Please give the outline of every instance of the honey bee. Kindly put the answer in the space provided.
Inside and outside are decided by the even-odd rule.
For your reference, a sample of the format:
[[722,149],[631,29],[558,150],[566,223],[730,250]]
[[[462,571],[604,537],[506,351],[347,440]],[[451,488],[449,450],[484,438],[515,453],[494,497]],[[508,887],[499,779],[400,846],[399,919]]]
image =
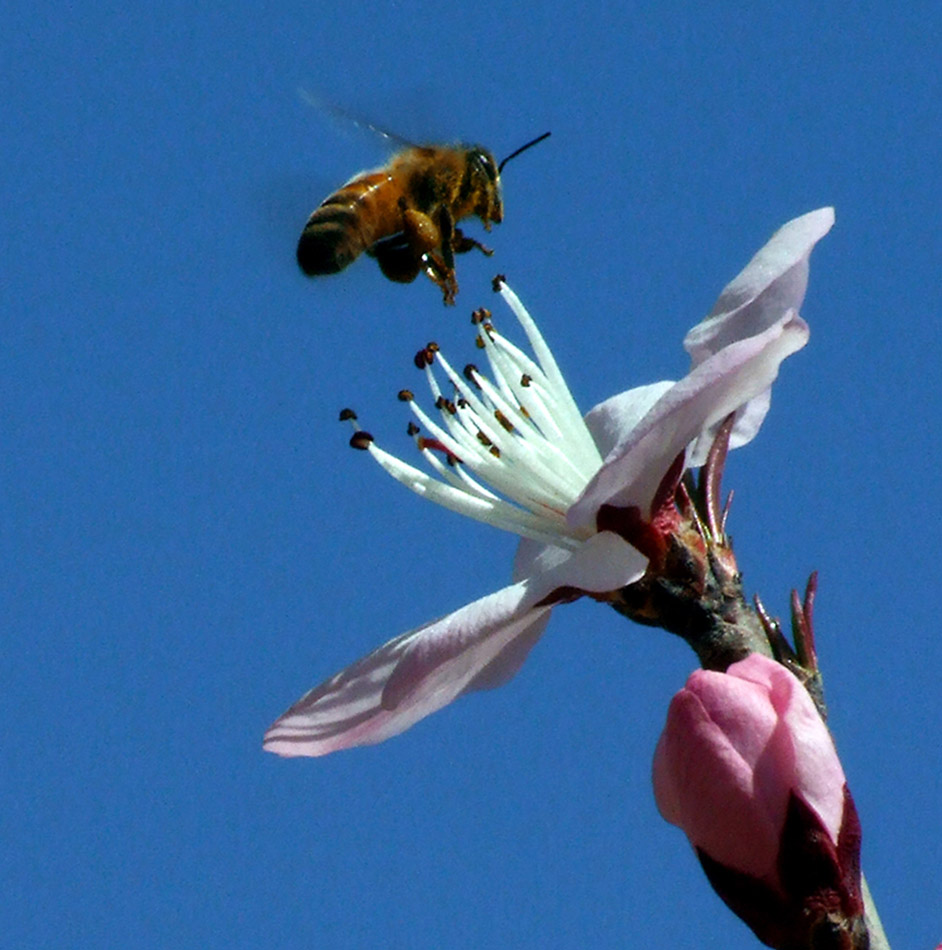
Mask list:
[[481,146],[410,146],[395,154],[385,167],[357,174],[328,198],[310,215],[297,246],[297,261],[306,275],[315,276],[340,272],[364,251],[376,259],[383,274],[392,281],[410,283],[423,271],[442,291],[445,304],[453,304],[458,288],[455,272],[455,255],[477,248],[489,256],[494,252],[456,227],[458,221],[477,215],[486,230],[503,219],[500,173],[509,160],[551,135],[547,131],[497,163],[492,153]]

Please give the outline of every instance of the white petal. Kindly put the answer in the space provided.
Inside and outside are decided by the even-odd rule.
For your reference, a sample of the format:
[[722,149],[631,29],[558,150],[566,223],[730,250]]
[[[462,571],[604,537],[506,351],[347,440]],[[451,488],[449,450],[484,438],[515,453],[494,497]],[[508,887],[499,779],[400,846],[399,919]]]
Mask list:
[[793,312],[759,335],[731,344],[696,368],[662,397],[644,419],[609,454],[602,467],[570,510],[566,518],[576,531],[593,527],[599,506],[606,503],[624,507],[635,506],[646,517],[656,489],[675,458],[702,432],[765,391],[776,378],[781,361],[807,343],[808,326]]
[[572,553],[571,549],[539,542],[528,538],[521,538],[515,554],[512,571],[512,581],[517,582],[536,574],[546,573],[567,561]]
[[675,383],[669,380],[633,388],[610,398],[592,408],[586,415],[584,420],[603,459],[625,435],[635,427],[654,405]]
[[833,208],[823,208],[794,219],[781,227],[735,279],[725,288],[708,317],[688,332],[684,344],[695,366],[734,341],[763,332],[790,310],[798,310],[804,298],[808,279],[808,258],[814,246],[830,229],[835,221]]
[[[771,388],[768,388],[743,406],[737,412],[729,440],[729,448],[734,449],[745,445],[756,436],[770,408]],[[708,428],[692,445],[687,455],[687,466],[693,468],[704,464],[714,441],[718,424]]]

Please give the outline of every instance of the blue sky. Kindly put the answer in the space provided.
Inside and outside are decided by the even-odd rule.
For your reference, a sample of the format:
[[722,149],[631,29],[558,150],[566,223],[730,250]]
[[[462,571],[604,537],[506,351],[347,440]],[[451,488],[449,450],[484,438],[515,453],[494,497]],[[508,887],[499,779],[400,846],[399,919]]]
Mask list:
[[[519,676],[502,690],[470,696],[386,744],[314,760],[283,761],[260,751],[263,729],[303,691],[388,638],[507,583],[515,540],[425,505],[348,448],[336,411],[351,403],[385,444],[408,451],[396,390],[416,382],[410,354],[430,339],[469,353],[469,310],[493,303],[488,280],[500,268],[536,316],[585,408],[631,385],[684,373],[683,334],[781,222],[830,203],[838,224],[815,251],[804,315],[813,328],[810,346],[786,363],[760,437],[730,460],[726,485],[737,493],[730,522],[747,588],[784,616],[789,589],[820,570],[817,629],[832,726],[864,824],[864,866],[894,947],[931,947],[942,938],[939,580],[940,292],[940,11],[936,4],[659,4],[378,3],[359,9],[334,1],[223,7],[8,3],[0,32],[0,313],[0,600],[3,612],[0,762],[0,931],[9,947],[177,948],[755,947],[754,939],[709,890],[682,834],[659,819],[650,790],[650,761],[669,701],[695,664],[685,644],[588,603],[562,608]],[[495,259],[462,258],[458,306],[447,311],[429,282],[393,286],[365,259],[333,279],[307,281],[296,269],[293,246],[310,209],[354,171],[384,161],[385,145],[303,103],[299,86],[420,141],[480,141],[501,155],[548,128],[554,137],[505,170],[505,221],[491,233]]]

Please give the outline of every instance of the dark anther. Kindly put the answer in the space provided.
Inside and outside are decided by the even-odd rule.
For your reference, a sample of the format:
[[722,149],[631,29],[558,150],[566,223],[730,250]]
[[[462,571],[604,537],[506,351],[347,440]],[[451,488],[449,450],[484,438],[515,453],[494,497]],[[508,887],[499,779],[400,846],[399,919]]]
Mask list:
[[499,410],[495,410],[494,415],[499,424],[508,432],[513,432],[515,428],[512,422]]

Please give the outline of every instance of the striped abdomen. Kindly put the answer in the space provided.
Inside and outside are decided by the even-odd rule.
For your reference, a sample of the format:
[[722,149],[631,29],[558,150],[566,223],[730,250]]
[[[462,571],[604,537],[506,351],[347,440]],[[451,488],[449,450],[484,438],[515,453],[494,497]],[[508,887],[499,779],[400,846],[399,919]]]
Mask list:
[[401,225],[401,211],[398,204],[400,189],[389,169],[382,169],[356,177],[329,197],[312,213],[305,226],[297,247],[297,260],[303,271],[310,276],[338,273],[378,240],[399,230]]

